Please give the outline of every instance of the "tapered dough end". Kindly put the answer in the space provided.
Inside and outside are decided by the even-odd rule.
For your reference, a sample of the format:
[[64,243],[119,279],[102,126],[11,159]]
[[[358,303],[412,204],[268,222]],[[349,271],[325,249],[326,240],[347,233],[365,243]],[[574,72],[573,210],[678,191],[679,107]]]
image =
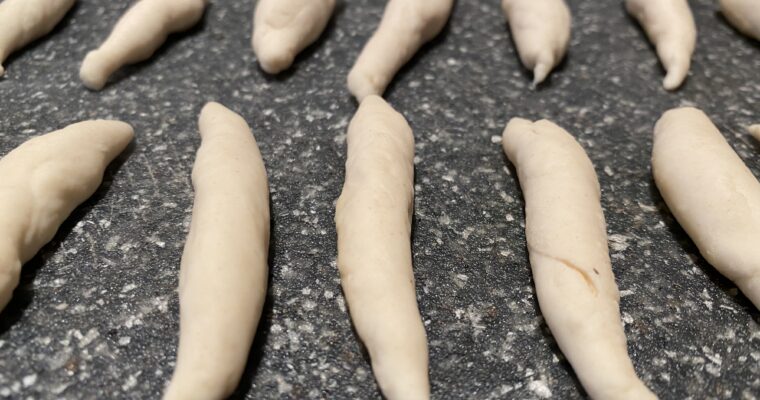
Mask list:
[[1,64],[0,66],[0,77],[4,77],[5,71],[4,67]]
[[539,62],[534,68],[533,72],[534,74],[533,86],[535,87],[544,81],[552,70],[552,66],[543,62]]
[[666,76],[663,81],[663,87],[669,91],[673,91],[677,89],[682,85],[686,78],[688,74],[689,66],[689,62],[684,63],[683,62],[673,65],[667,66],[667,72]]
[[525,142],[532,139],[530,138],[536,134],[534,122],[523,118],[512,118],[507,124],[502,135],[502,146],[505,153],[513,164],[516,162],[516,158],[517,149]]
[[86,87],[91,90],[98,91],[104,87],[110,76],[106,63],[102,56],[96,50],[88,53],[81,66],[79,75],[81,80]]
[[756,140],[760,141],[760,124],[756,124],[751,126],[750,126],[747,128],[749,132]]
[[383,94],[383,90],[373,77],[354,67],[350,72],[347,79],[347,84],[349,91],[356,99],[360,104],[366,96],[374,95],[380,96]]
[[[204,139],[211,137],[219,133],[230,134],[239,131],[245,132],[246,135],[250,135],[250,128],[245,120],[238,114],[218,102],[209,102],[202,108],[198,121],[201,138]],[[230,125],[235,125],[237,129],[214,129],[221,124]]]
[[69,132],[73,135],[77,135],[89,145],[96,145],[104,150],[108,159],[112,160],[122,152],[134,138],[134,130],[130,125],[122,121],[110,120],[90,120],[79,122],[68,126],[62,131]]
[[264,71],[270,74],[277,74],[289,68],[292,64],[295,58],[295,54],[291,49],[291,45],[283,45],[281,40],[272,37],[272,35],[266,35],[255,32],[252,44],[253,48],[258,60],[259,64]]

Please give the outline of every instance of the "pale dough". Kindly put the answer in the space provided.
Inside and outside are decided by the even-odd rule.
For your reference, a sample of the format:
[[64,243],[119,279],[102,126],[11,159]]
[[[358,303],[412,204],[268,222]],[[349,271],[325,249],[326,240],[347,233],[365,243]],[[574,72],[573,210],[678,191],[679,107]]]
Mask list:
[[180,307],[180,338],[175,372],[163,399],[189,400],[224,399],[233,393],[244,370],[265,300],[267,285],[270,224],[268,183],[265,167],[255,139],[244,119],[218,103],[209,103],[203,108],[199,120],[202,143],[198,151],[192,175],[195,195],[191,226],[182,258],[179,287]]
[[0,77],[4,75],[4,68],[2,64],[11,53],[21,48],[36,39],[48,34],[61,20],[77,0],[5,0],[0,3]]
[[737,29],[744,34],[757,40],[760,40],[760,2],[757,0],[720,0],[721,12],[730,23]]
[[655,399],[654,395],[638,378],[629,357],[619,311],[619,294],[609,259],[605,220],[600,203],[600,189],[593,165],[582,148],[571,135],[557,125],[545,120],[536,122],[515,118],[510,121],[504,130],[502,143],[506,155],[516,167],[525,200],[526,236],[539,305],[544,318],[560,348],[591,398],[598,399]]
[[54,237],[59,227],[77,206],[91,196],[101,184],[105,169],[112,160],[125,149],[133,137],[133,129],[127,124],[119,121],[95,120],[72,124],[63,129],[34,138],[24,143],[0,160],[0,311],[4,308],[11,299],[13,291],[18,284],[22,265],[31,259],[47,243]]
[[750,126],[747,128],[750,133],[756,140],[760,141],[760,124],[758,124]]
[[93,90],[99,90],[103,88],[112,74],[123,66],[146,60],[164,43],[169,34],[186,30],[195,25],[202,17],[208,0],[138,0],[118,21],[106,41],[97,49],[88,53],[84,60],[80,69],[80,78],[86,87]]
[[400,68],[411,59],[421,46],[431,40],[440,33],[448,20],[455,0],[388,0],[380,25],[363,49],[348,76],[347,82],[350,93],[359,101],[369,95],[382,95]]
[[652,167],[656,185],[674,216],[695,243],[706,260],[737,285],[756,307],[760,308],[760,215],[760,184],[708,117],[700,110],[693,108],[678,108],[666,112],[655,125]]
[[348,129],[348,153],[344,188],[336,204],[336,225],[338,236],[338,266],[348,307],[357,332],[369,351],[375,376],[382,392],[389,399],[429,399],[428,356],[426,335],[417,305],[412,263],[410,236],[413,206],[414,140],[411,129],[403,117],[378,96],[370,95],[363,100]]
[[524,66],[534,72],[534,85],[543,82],[554,67],[563,59],[569,43],[571,31],[571,15],[568,7],[564,0],[502,0],[502,9],[507,20],[521,60]]
[[276,74],[290,67],[296,55],[316,40],[324,30],[332,15],[335,5],[335,0],[259,0],[255,11],[252,44],[260,65],[265,72],[272,74]]
[[655,45],[658,56],[667,74],[663,81],[663,87],[667,90],[674,90],[681,86],[688,74],[691,62],[691,58],[695,48],[697,33],[696,26],[690,9],[687,0],[626,0],[627,11],[641,24],[651,42]]

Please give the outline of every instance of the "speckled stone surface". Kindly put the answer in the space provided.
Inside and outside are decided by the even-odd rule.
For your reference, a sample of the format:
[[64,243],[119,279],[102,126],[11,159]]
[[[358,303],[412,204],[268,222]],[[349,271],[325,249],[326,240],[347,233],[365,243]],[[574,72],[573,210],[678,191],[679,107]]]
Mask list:
[[[101,190],[73,214],[50,245],[24,267],[22,282],[11,305],[0,316],[0,397],[19,399],[158,398],[173,370],[178,326],[177,282],[179,261],[192,210],[190,174],[199,139],[196,122],[202,103],[214,99],[241,113],[253,128],[270,175],[273,226],[270,287],[265,312],[237,397],[311,399],[380,398],[369,364],[351,328],[335,265],[334,203],[342,187],[346,127],[357,106],[343,85],[352,62],[379,21],[383,0],[344,0],[322,39],[298,58],[294,68],[280,77],[267,77],[257,66],[249,44],[253,1],[213,1],[201,27],[173,38],[152,61],[125,69],[103,92],[87,92],[76,77],[82,57],[103,39],[128,3],[81,1],[52,35],[10,58],[0,86],[0,155],[29,138],[87,118],[119,118],[135,126],[137,141],[109,170]],[[416,135],[416,206],[413,245],[419,304],[429,337],[432,393],[436,399],[581,398],[585,395],[551,337],[537,307],[525,245],[522,195],[498,143],[504,125],[510,117],[551,118],[576,136],[594,163],[601,182],[613,266],[622,295],[621,310],[632,358],[639,376],[662,398],[756,399],[760,397],[760,317],[745,297],[708,265],[668,212],[652,181],[649,164],[653,123],[667,108],[687,104],[703,107],[755,174],[760,176],[760,147],[742,129],[760,118],[760,45],[736,34],[718,14],[713,0],[691,1],[700,33],[691,75],[682,90],[671,94],[661,89],[662,70],[641,30],[626,16],[621,1],[569,0],[575,21],[569,58],[544,86],[532,91],[529,73],[520,66],[497,0],[460,0],[446,31],[403,70],[387,92],[387,98],[409,121]]]

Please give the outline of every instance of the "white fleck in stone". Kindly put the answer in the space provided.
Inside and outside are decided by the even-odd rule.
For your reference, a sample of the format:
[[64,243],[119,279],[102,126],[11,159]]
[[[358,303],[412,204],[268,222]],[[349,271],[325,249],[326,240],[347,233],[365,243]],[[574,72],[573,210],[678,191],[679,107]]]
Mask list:
[[123,293],[127,293],[137,288],[137,285],[133,284],[128,284],[124,286],[121,291]]
[[31,375],[24,376],[22,379],[22,383],[24,387],[29,387],[33,385],[37,380],[37,374],[29,374]]
[[528,389],[535,393],[538,397],[543,398],[548,398],[552,396],[552,392],[544,381],[540,380],[534,380],[528,383]]
[[605,166],[603,170],[604,170],[605,174],[609,176],[613,176],[614,174],[614,173],[611,168],[612,167],[606,166]]
[[125,337],[120,337],[118,341],[118,344],[122,346],[128,345],[131,341],[131,337],[127,336],[123,336]]
[[625,251],[629,246],[627,242],[631,237],[620,234],[613,234],[608,237],[610,243],[610,247],[615,251]]
[[94,340],[100,336],[100,335],[97,329],[93,328],[92,327],[78,342],[78,347],[82,348],[88,346]]
[[497,135],[493,135],[495,136],[491,136],[491,142],[495,144],[501,143],[502,141],[502,137]]

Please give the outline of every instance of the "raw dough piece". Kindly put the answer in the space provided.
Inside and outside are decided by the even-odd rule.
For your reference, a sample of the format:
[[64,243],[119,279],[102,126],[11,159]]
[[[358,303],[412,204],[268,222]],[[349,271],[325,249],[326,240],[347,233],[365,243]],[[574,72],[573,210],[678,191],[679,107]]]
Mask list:
[[639,22],[644,29],[650,41],[654,43],[659,58],[667,73],[663,81],[663,85],[666,90],[674,90],[681,86],[688,74],[692,55],[695,49],[697,33],[692,13],[686,0],[626,0],[627,11]]
[[753,137],[757,140],[760,141],[760,124],[756,124],[748,127],[748,130]]
[[96,120],[76,123],[59,130],[29,140],[0,159],[0,311],[4,308],[11,299],[13,291],[18,284],[22,265],[31,259],[47,243],[54,237],[59,227],[76,207],[92,195],[100,185],[105,169],[112,160],[125,149],[133,137],[133,129],[127,124],[119,121]]
[[224,399],[233,393],[244,370],[265,300],[267,287],[270,222],[268,181],[264,164],[256,142],[247,123],[239,116],[218,103],[209,103],[201,111],[199,125],[202,141],[196,157],[192,179],[196,191],[190,230],[182,258],[179,287],[180,307],[180,338],[175,372],[163,399]]
[[656,184],[672,213],[697,246],[704,258],[724,275],[733,281],[756,306],[760,308],[760,205],[760,184],[710,120],[702,111],[694,108],[677,108],[666,112],[655,125],[652,167]]
[[86,87],[93,90],[98,90],[102,89],[111,75],[124,65],[136,63],[150,58],[153,54],[166,40],[169,34],[184,31],[195,25],[202,17],[208,0],[138,0],[120,19],[107,39],[99,48],[88,53],[83,62],[80,71],[80,78]]
[[725,18],[737,29],[744,34],[757,40],[760,40],[760,2],[757,0],[720,0],[721,11]]
[[2,64],[11,53],[21,48],[36,39],[48,34],[60,21],[77,0],[5,0],[0,3],[0,78],[4,75],[4,68]]
[[369,95],[362,102],[348,129],[345,185],[336,205],[336,226],[338,234],[338,264],[344,293],[355,328],[370,354],[373,370],[381,390],[388,400],[429,398],[428,355],[426,335],[417,305],[412,263],[410,236],[413,207],[414,141],[411,129],[403,117],[378,96]]
[[550,72],[563,58],[567,50],[570,38],[571,26],[571,16],[570,11],[564,0],[502,0],[502,9],[509,24],[511,32],[523,65],[534,72],[534,85],[543,82]]
[[332,15],[335,5],[335,0],[259,0],[254,16],[254,23],[252,45],[262,69],[271,74],[276,74],[290,67],[296,55],[315,41],[321,35]]
[[656,397],[637,377],[628,354],[619,311],[619,295],[609,259],[605,220],[600,203],[600,189],[593,166],[583,149],[565,130],[546,120],[534,122],[516,118],[510,121],[504,130],[502,143],[506,154],[517,170],[525,201],[526,235],[530,260],[540,309],[560,348],[591,398],[598,399],[652,399]]
[[371,94],[382,95],[388,85],[402,66],[410,60],[423,44],[431,40],[441,32],[449,17],[453,6],[454,0],[389,0],[379,26],[362,51],[348,76],[348,88],[358,101]]

